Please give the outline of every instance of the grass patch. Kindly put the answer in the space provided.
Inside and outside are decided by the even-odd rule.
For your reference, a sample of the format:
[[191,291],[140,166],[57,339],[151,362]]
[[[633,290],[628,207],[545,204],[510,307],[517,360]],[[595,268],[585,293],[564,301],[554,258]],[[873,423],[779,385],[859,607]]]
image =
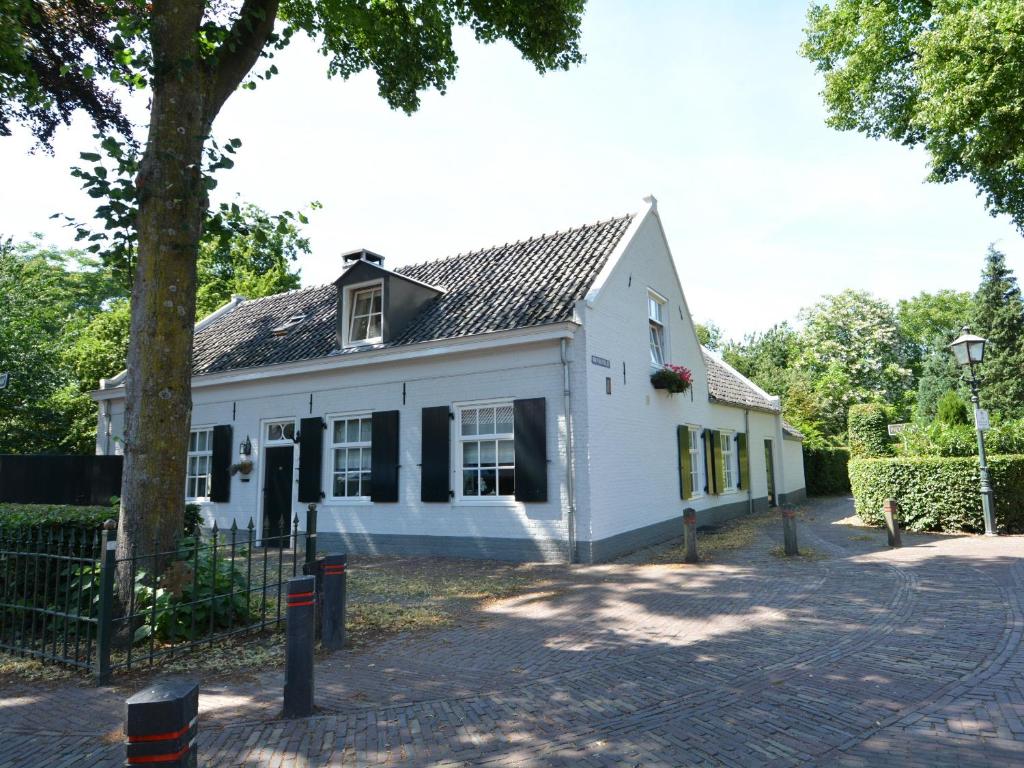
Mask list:
[[[698,531],[697,538],[697,548],[701,561],[710,561],[722,554],[750,547],[756,540],[760,531],[768,524],[780,519],[776,510],[733,519],[712,530]],[[624,562],[657,563],[682,563],[685,555],[685,545],[681,539],[667,547],[652,549],[637,554],[639,559],[625,558]],[[683,524],[680,518],[680,529]]]
[[74,669],[54,664],[45,664],[37,660],[18,656],[6,653],[0,653],[0,678],[9,676],[25,681],[52,681],[65,680],[80,677],[82,673]]
[[798,556],[787,556],[782,545],[774,546],[770,551],[770,554],[781,559],[787,560],[818,561],[828,559],[828,555],[812,548],[806,547],[800,547]]
[[443,627],[452,624],[452,618],[448,613],[435,608],[406,606],[389,602],[365,603],[352,605],[347,616],[347,628],[352,646],[359,646],[372,637]]
[[852,541],[876,541],[876,536],[869,534],[859,534],[857,535],[853,535],[848,538]]
[[504,572],[490,573],[446,573],[443,568],[428,572],[424,569],[404,569],[400,570],[365,567],[350,570],[348,588],[354,602],[363,598],[397,600],[492,599],[510,596],[533,583],[536,577],[510,569]]

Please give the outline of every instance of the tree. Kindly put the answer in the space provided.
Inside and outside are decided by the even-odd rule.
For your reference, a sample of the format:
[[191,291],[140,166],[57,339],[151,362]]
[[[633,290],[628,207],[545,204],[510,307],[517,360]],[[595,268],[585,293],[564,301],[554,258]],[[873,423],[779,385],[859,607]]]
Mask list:
[[846,290],[839,294],[825,296],[821,302],[801,312],[800,316],[804,323],[801,353],[796,362],[797,367],[811,374],[816,392],[821,399],[825,413],[831,414],[828,424],[828,433],[838,436],[845,430],[848,410],[851,404],[878,401],[896,406],[897,416],[910,410],[905,397],[912,383],[912,373],[906,366],[906,349],[900,334],[894,310],[891,306],[865,292]]
[[782,396],[784,401],[791,380],[787,373],[799,354],[799,339],[797,333],[786,322],[776,325],[763,333],[748,334],[741,343],[730,342],[723,348],[723,359],[756,384],[770,393]]
[[[131,302],[131,329],[126,378],[125,465],[118,536],[119,558],[134,554],[136,542],[156,540],[162,549],[170,549],[183,521],[181,490],[191,412],[191,352],[197,288],[196,264],[212,179],[202,170],[213,123],[225,102],[239,87],[256,85],[250,73],[261,57],[269,57],[299,31],[316,40],[328,61],[328,74],[345,78],[369,68],[377,73],[379,94],[394,108],[415,112],[421,90],[433,87],[443,92],[458,67],[451,34],[456,25],[470,26],[479,42],[507,39],[540,71],[567,67],[582,60],[578,42],[584,0],[550,0],[522,5],[514,0],[422,0],[405,3],[356,0],[244,0],[238,5],[210,0],[82,0],[107,12],[74,36],[99,56],[70,57],[63,65],[88,80],[100,79],[152,88],[148,131],[136,181],[138,250]],[[40,103],[53,105],[50,117],[64,117],[57,108],[67,91],[61,82],[41,79],[24,63],[37,38],[32,22],[45,17],[31,0],[5,3],[0,21],[17,29],[12,42],[6,35],[0,72],[15,83],[0,94],[15,111]],[[121,594],[130,590],[127,571],[118,574]],[[84,105],[96,122],[103,126],[103,111]],[[254,78],[274,76],[273,64]],[[279,18],[282,32],[274,33]]]
[[694,327],[699,343],[708,349],[717,351],[721,347],[723,340],[723,335],[721,329],[711,321],[705,324],[701,323],[694,323]]
[[836,0],[811,6],[802,52],[824,76],[823,100],[828,111],[828,125],[841,130],[857,130],[873,138],[887,138],[909,146],[922,146],[930,157],[930,181],[946,183],[962,179],[973,181],[991,214],[1007,213],[1024,232],[1024,5],[1017,0],[986,0],[982,2],[918,0],[875,2],[867,0]]
[[958,392],[960,397],[969,397],[962,379],[962,373],[948,347],[942,344],[949,341],[944,338],[935,342],[932,349],[922,366],[917,388],[914,415],[915,421],[926,425],[937,419],[939,402],[946,393],[951,391]]
[[970,412],[966,403],[956,391],[950,390],[943,394],[938,403],[935,420],[948,426],[965,425],[969,423]]
[[1016,278],[1006,264],[1004,254],[990,246],[974,304],[973,332],[988,339],[981,373],[984,379],[981,395],[982,404],[1004,418],[1016,418],[1024,416],[1024,303]]
[[899,300],[897,306],[897,320],[901,337],[908,343],[909,364],[917,376],[921,374],[922,365],[932,352],[940,350],[949,357],[948,344],[958,335],[961,327],[968,322],[971,315],[973,297],[970,292],[961,292],[945,289],[934,293],[922,292],[911,298]]
[[232,295],[242,295],[248,298],[257,298],[296,289],[300,286],[300,275],[290,267],[300,253],[310,253],[309,240],[300,232],[296,220],[306,223],[306,217],[300,213],[297,218],[289,211],[273,216],[253,204],[231,204],[218,213],[219,220],[206,227],[206,233],[200,247],[197,269],[198,275],[197,318],[204,317],[229,301]]

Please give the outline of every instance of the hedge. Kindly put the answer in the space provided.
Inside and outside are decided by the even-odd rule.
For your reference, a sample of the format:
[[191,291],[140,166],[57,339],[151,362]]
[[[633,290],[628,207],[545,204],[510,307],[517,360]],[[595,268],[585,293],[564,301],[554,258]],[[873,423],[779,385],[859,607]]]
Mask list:
[[885,406],[877,403],[864,403],[851,406],[848,413],[848,429],[849,445],[852,457],[860,458],[886,456],[891,456],[893,452],[888,433],[888,415]]
[[805,446],[803,452],[806,490],[809,495],[832,495],[850,492],[850,484],[847,467],[850,457],[849,448],[812,448]]
[[[902,523],[908,530],[957,532],[964,531],[980,532],[984,529],[980,496],[978,463],[977,458],[901,457],[896,458],[854,459],[849,462],[849,475],[857,513],[864,522],[875,526],[883,523],[882,504],[887,497],[899,501]],[[998,455],[989,457],[990,474],[993,482],[996,507],[996,520],[998,528],[1013,533],[1024,532],[1024,455]]]
[[118,519],[118,506],[88,506],[0,503],[0,528],[6,533],[26,529],[74,529],[91,531],[97,529],[108,519]]

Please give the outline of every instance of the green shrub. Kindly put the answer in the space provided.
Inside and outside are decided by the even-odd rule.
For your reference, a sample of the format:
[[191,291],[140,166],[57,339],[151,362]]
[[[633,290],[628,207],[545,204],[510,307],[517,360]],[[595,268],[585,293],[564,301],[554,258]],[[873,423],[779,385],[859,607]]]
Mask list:
[[866,458],[892,455],[892,448],[888,434],[888,416],[885,406],[877,403],[863,403],[851,406],[848,415],[849,446],[852,458]]
[[949,390],[939,400],[937,404],[936,421],[946,425],[968,425],[970,418],[970,412],[967,405],[960,397],[956,391]]
[[[908,425],[900,435],[900,440],[897,447],[899,455],[912,456],[972,457],[977,456],[977,438],[974,426],[969,424],[949,425],[936,422],[929,425]],[[1024,420],[1008,420],[993,425],[986,433],[986,452],[993,454],[1024,454]]]
[[803,449],[804,469],[807,494],[812,495],[831,495],[850,492],[850,484],[847,468],[851,452],[846,448],[812,448],[805,445]]
[[[979,472],[977,459],[962,457],[900,457],[893,458],[854,459],[849,462],[849,473],[857,514],[866,523],[876,525],[883,523],[882,504],[887,497],[899,501],[902,523],[908,530],[959,531],[982,531],[984,527],[979,489]],[[1024,532],[1024,455],[996,455],[988,458],[994,489],[997,526],[1012,533]]]
[[81,531],[95,531],[108,519],[118,519],[118,506],[85,506],[0,503],[0,527],[6,536],[17,535],[31,528],[35,532],[51,530],[55,532],[62,527],[66,532],[72,528]]

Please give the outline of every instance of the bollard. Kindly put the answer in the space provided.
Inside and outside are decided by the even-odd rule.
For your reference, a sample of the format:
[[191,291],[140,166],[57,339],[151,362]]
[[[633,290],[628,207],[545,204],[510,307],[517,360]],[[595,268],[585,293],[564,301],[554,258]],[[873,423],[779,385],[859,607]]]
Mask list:
[[303,572],[308,575],[309,574],[315,573],[315,567],[317,543],[317,522],[318,512],[316,503],[310,503],[307,508],[304,568]]
[[699,559],[697,549],[696,532],[697,520],[696,511],[692,508],[688,507],[683,510],[684,536],[685,550],[684,563],[698,563]]
[[796,520],[796,514],[794,510],[786,509],[782,511],[783,522],[784,544],[784,552],[786,556],[794,556],[799,555],[797,539]]
[[313,710],[314,688],[314,626],[315,604],[315,577],[310,575],[289,579],[287,585],[286,656],[283,715],[287,718],[311,716]]
[[897,500],[888,497],[883,504],[883,509],[887,531],[888,545],[894,548],[901,547],[901,539],[898,520],[899,512],[899,506]]
[[198,709],[198,683],[186,680],[169,680],[157,683],[137,693],[126,700],[125,732],[126,740],[126,766],[157,765],[168,768],[197,768],[196,742]]
[[347,578],[346,570],[347,554],[329,554],[322,559],[321,570],[322,578],[321,609],[321,635],[323,647],[329,650],[341,650],[345,643],[345,630]]

